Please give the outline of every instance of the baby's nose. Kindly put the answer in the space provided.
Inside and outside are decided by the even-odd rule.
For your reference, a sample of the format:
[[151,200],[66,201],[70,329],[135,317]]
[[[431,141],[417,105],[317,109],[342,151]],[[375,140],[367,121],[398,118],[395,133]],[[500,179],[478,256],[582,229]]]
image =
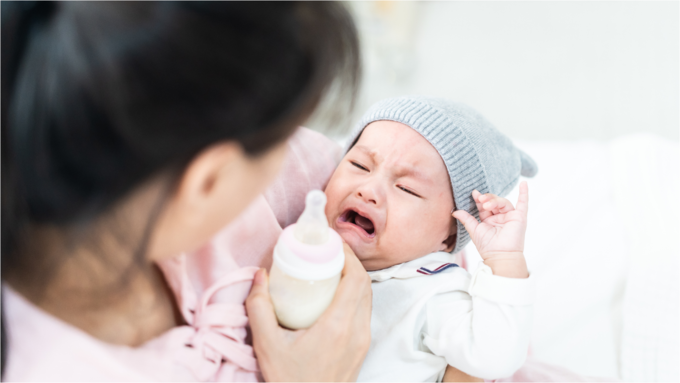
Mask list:
[[377,204],[377,202],[375,198],[371,197],[368,196],[368,193],[362,193],[360,190],[358,193],[358,196],[367,202],[375,204]]
[[367,183],[357,190],[357,196],[366,203],[370,204],[379,205],[381,200],[380,191],[375,187],[377,186],[371,183]]

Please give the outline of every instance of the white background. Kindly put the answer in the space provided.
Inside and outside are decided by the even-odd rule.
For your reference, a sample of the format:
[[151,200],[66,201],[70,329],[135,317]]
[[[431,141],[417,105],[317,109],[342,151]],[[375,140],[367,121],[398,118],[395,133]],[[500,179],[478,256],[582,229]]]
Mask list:
[[[649,132],[674,141],[679,141],[679,2],[353,2],[347,3],[355,16],[361,36],[364,59],[364,79],[355,115],[347,119],[345,128],[349,127],[370,104],[385,97],[407,94],[420,94],[441,96],[463,102],[477,109],[512,139],[610,139],[634,132]],[[323,122],[310,122],[311,128],[323,128]]]

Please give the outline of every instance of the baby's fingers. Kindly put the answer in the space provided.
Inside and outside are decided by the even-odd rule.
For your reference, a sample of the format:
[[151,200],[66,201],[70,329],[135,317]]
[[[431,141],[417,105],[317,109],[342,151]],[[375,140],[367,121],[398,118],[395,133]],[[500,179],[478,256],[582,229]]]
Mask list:
[[483,204],[485,200],[485,195],[476,190],[476,189],[472,191],[472,196],[477,208],[479,212],[479,217],[481,221],[483,221],[490,216],[494,214],[493,213],[484,209]]
[[479,223],[474,217],[464,210],[458,210],[451,214],[452,216],[460,221],[463,225],[470,235],[472,237]]
[[517,205],[517,210],[521,212],[526,216],[528,212],[528,185],[526,181],[522,181],[520,184],[519,191],[519,195]]
[[493,196],[496,197],[490,201],[483,204],[483,208],[493,212],[493,214],[503,214],[514,210],[514,206],[507,199]]
[[511,202],[508,200],[490,193],[486,193],[488,194],[480,195],[478,199],[481,203],[481,210],[478,204],[478,209],[480,212],[485,211],[491,212],[493,214],[504,214],[509,212],[515,210],[515,209]]

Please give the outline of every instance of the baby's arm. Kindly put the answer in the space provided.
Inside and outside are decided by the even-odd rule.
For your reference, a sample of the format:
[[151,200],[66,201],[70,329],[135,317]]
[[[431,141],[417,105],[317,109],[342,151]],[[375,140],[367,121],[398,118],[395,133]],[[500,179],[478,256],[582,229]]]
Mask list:
[[475,190],[472,194],[478,208],[481,222],[477,222],[475,218],[464,210],[454,211],[453,216],[463,223],[485,264],[489,266],[495,275],[513,278],[525,278],[529,276],[523,252],[527,221],[528,201],[528,188],[526,182],[521,182],[520,191],[516,209],[512,205],[507,199],[490,194],[482,194]]
[[448,364],[470,375],[486,379],[498,379],[512,375],[525,362],[531,333],[535,288],[533,278],[510,278],[493,275],[489,267],[482,264],[472,277],[464,270],[455,270],[448,287],[428,300],[426,312],[426,322],[423,333],[423,343],[433,354],[444,357]]
[[526,183],[522,182],[516,210],[508,200],[491,194],[483,195],[475,190],[472,195],[479,211],[481,223],[465,211],[457,211],[452,215],[464,224],[484,261],[471,280],[466,295],[461,291],[453,291],[436,296],[428,304],[428,326],[424,343],[437,355],[444,356],[449,364],[468,374],[488,379],[502,378],[511,375],[519,368],[526,358],[531,330],[535,286],[529,275],[523,253],[528,205],[528,189]]
[[449,365],[446,369],[445,373],[443,377],[442,382],[484,382],[484,380],[480,378],[474,377],[459,370],[454,367]]

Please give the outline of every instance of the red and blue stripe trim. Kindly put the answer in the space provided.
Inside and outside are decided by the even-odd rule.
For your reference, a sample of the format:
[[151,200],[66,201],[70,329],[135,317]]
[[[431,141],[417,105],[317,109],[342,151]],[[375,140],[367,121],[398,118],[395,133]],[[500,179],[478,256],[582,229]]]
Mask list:
[[447,269],[455,267],[459,267],[460,266],[454,263],[445,263],[433,270],[430,270],[424,267],[419,268],[416,272],[426,275],[432,275],[437,274]]

